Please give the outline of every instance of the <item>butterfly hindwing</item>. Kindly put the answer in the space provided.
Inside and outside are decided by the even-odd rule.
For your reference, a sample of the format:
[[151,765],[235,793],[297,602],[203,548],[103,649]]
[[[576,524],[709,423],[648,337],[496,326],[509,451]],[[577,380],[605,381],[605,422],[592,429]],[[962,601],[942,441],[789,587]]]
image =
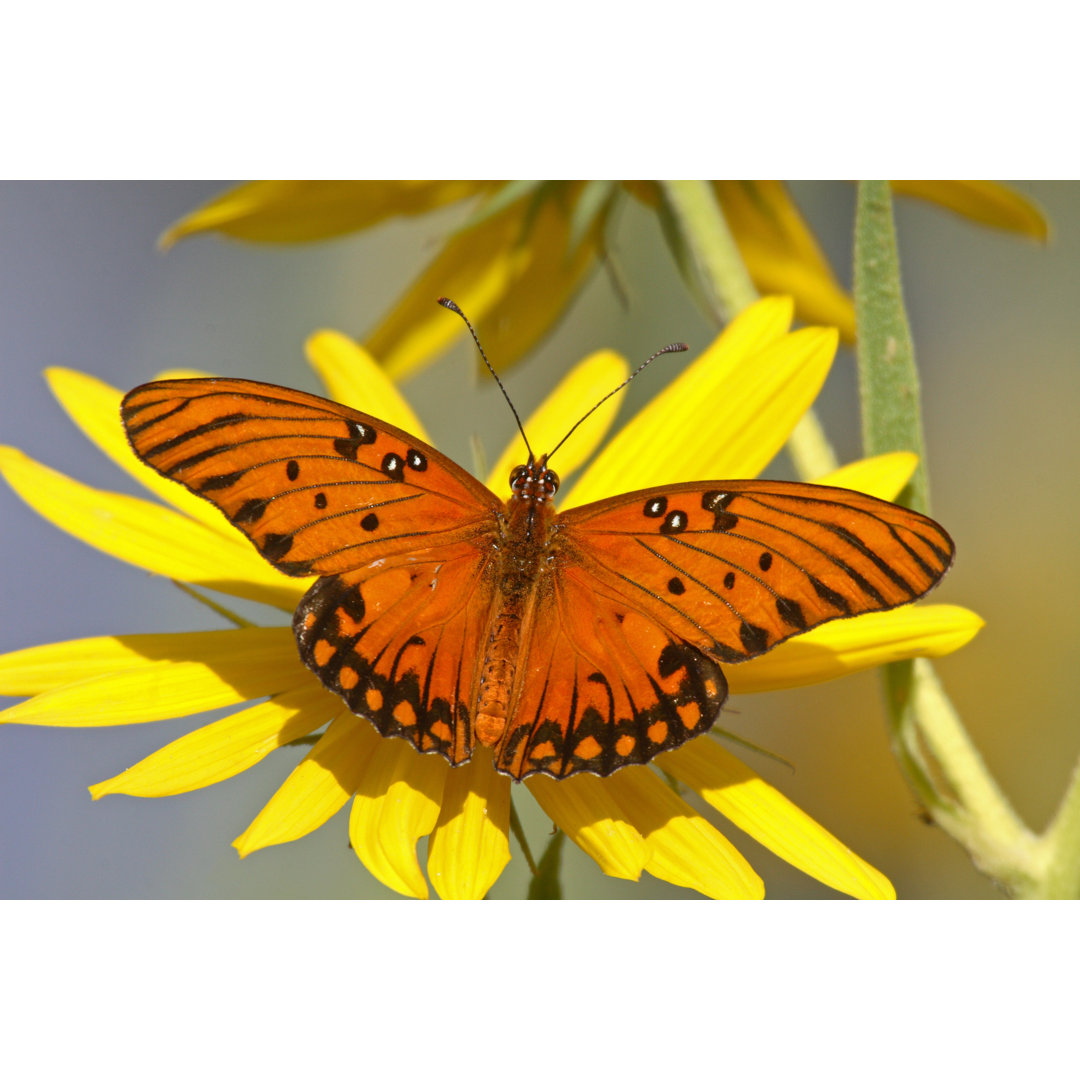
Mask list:
[[954,548],[950,537],[936,522],[913,511],[853,491],[808,484],[761,481],[734,481],[708,484],[683,484],[626,494],[571,510],[559,516],[560,539],[596,580],[653,616],[658,623],[724,662],[737,662],[759,655],[789,637],[830,620],[900,606],[921,597],[939,581],[951,563]]
[[291,576],[326,575],[348,571],[402,551],[456,541],[493,532],[500,501],[454,462],[408,433],[365,414],[305,393],[243,379],[161,380],[138,387],[124,398],[121,413],[133,449],[144,462],[218,506],[274,566]]
[[328,688],[341,695],[353,712],[369,717],[381,734],[407,738],[419,752],[438,752],[456,765],[468,759],[473,749],[473,718],[478,662],[486,630],[493,588],[489,556],[473,545],[461,544],[405,559],[381,561],[379,565],[317,580],[302,600],[292,621],[303,660]]
[[626,765],[643,763],[712,727],[728,691],[718,662],[689,642],[672,634],[654,619],[596,581],[580,567],[567,566],[538,601],[513,689],[506,732],[495,751],[496,767],[518,779],[538,771],[561,779],[581,771],[604,776]]

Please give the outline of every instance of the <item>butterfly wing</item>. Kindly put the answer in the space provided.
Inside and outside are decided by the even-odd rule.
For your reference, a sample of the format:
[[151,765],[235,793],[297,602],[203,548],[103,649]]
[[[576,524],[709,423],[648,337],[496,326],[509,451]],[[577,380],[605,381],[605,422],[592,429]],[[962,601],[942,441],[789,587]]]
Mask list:
[[827,621],[900,606],[921,597],[940,581],[953,559],[954,543],[941,526],[924,515],[860,493],[817,485],[754,480],[705,484],[693,483],[631,493],[570,510],[557,518],[566,559],[586,567],[599,581],[672,632],[725,663],[739,662],[763,653],[785,639]]
[[340,695],[354,712],[369,718],[382,735],[406,738],[421,752],[438,752],[456,765],[467,760],[474,749],[473,714],[480,660],[480,644],[485,637],[493,592],[494,555],[465,542],[453,550],[446,547],[378,561],[375,565],[317,581],[300,602],[293,623],[302,658],[326,686]]
[[582,771],[604,776],[628,764],[640,764],[709,729],[727,694],[727,685],[717,660],[665,627],[634,598],[619,594],[584,566],[565,563],[549,577],[536,602],[511,694],[506,731],[495,750],[495,767],[518,779],[537,771],[560,779]]
[[245,380],[215,378],[151,382],[135,389],[124,398],[120,411],[133,449],[145,463],[215,504],[276,568],[291,576],[326,575],[346,572],[398,553],[492,536],[500,503],[485,487],[445,456],[408,433],[365,414],[303,392]]
[[341,695],[354,712],[369,717],[381,733],[407,738],[421,752],[439,752],[456,764],[468,759],[473,743],[471,716],[480,651],[494,591],[492,559],[500,502],[487,489],[442,454],[407,433],[373,417],[308,394],[271,385],[232,379],[162,380],[136,388],[123,399],[122,418],[135,453],[153,468],[215,504],[275,567],[292,576],[320,575],[296,609],[294,624],[302,658],[327,687]]
[[822,486],[761,481],[685,484],[631,493],[566,511],[557,517],[554,568],[550,584],[540,596],[513,692],[510,724],[496,752],[497,767],[519,778],[535,771],[562,778],[583,771],[605,775],[625,765],[645,762],[712,727],[728,691],[720,664],[747,660],[822,622],[906,604],[932,589],[951,564],[954,544],[942,528],[924,515],[854,492]]

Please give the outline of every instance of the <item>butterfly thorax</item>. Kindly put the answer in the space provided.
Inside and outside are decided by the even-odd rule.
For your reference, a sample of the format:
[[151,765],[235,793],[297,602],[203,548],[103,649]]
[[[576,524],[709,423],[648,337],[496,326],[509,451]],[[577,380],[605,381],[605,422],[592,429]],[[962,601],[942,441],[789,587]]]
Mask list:
[[482,744],[492,746],[498,742],[506,726],[509,704],[524,633],[531,622],[533,610],[552,568],[555,511],[552,500],[559,483],[557,475],[545,466],[545,458],[513,469],[510,479],[512,494],[505,504],[497,550],[496,579],[498,583],[489,621],[480,676],[476,710],[475,734]]

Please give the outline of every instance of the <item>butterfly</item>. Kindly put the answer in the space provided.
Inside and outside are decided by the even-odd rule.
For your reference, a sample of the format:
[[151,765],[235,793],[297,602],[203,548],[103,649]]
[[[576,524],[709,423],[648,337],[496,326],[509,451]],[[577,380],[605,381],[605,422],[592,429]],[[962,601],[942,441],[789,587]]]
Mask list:
[[299,391],[242,379],[208,378],[149,382],[127,393],[120,410],[130,443],[143,462],[217,506],[271,564],[288,576],[316,576],[292,620],[301,658],[323,683],[384,735],[405,738],[420,752],[441,754],[454,766],[468,761],[478,743],[492,749],[496,769],[518,780],[537,772],[561,779],[583,771],[603,776],[629,764],[642,764],[711,728],[728,694],[722,665],[745,661],[826,621],[905,605],[931,590],[951,565],[955,545],[942,527],[926,516],[854,491],[801,483],[748,480],[683,483],[623,494],[561,512],[553,508],[559,480],[542,454],[513,469],[505,502],[442,453],[403,430],[351,408]]

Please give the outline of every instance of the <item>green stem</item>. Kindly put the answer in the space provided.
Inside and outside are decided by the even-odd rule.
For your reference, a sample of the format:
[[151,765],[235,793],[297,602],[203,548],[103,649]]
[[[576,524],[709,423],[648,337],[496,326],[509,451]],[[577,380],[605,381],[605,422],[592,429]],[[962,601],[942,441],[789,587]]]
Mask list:
[[[994,781],[926,659],[890,664],[883,672],[892,743],[903,773],[938,824],[964,847],[978,867],[1016,896],[1076,896],[1080,890],[1080,868],[1074,855],[1080,848],[1080,769],[1053,826],[1041,839],[1027,829]],[[858,331],[858,363],[865,452],[871,455],[899,449],[917,452],[920,466],[898,501],[925,512],[929,498],[914,352],[902,295],[890,190],[886,182],[860,182],[857,203],[855,258],[855,296]]]
[[665,210],[670,219],[667,231],[678,263],[683,271],[692,273],[699,294],[717,324],[726,324],[740,311],[759,298],[709,181],[661,181]]
[[860,182],[857,198],[854,281],[858,337],[857,356],[864,453],[870,456],[897,450],[911,450],[919,456],[918,468],[897,502],[927,514],[929,502],[917,367],[902,294],[890,189],[887,181]]
[[1053,821],[1039,841],[1039,852],[1044,870],[1040,892],[1033,891],[1030,895],[1051,898],[1059,897],[1080,898],[1080,761],[1074,768],[1069,786]]

